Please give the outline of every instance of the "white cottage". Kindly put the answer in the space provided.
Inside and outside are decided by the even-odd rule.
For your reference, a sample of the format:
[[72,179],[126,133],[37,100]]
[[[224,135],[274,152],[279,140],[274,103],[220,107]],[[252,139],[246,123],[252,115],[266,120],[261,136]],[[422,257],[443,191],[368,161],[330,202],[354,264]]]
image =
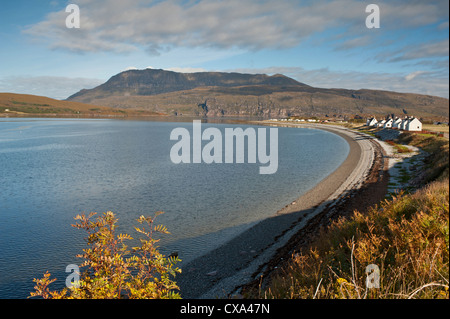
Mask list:
[[393,121],[392,126],[392,128],[396,129],[400,129],[400,126],[402,122],[402,120],[403,119],[397,118]]
[[389,119],[385,122],[383,127],[386,128],[392,128],[393,123],[393,119],[391,118]]
[[422,125],[421,121],[416,118],[411,118],[413,119],[410,119],[406,125],[406,126],[405,130],[410,131],[422,131]]
[[368,126],[372,126],[372,127],[376,126],[378,121],[377,120],[377,119],[373,117],[374,118],[370,118],[366,121],[366,125]]
[[377,126],[380,127],[384,127],[384,125],[386,122],[386,120],[381,120],[383,121],[378,122]]
[[400,129],[402,130],[406,130],[407,125],[409,121],[409,120],[410,119],[407,118],[403,119],[400,125]]

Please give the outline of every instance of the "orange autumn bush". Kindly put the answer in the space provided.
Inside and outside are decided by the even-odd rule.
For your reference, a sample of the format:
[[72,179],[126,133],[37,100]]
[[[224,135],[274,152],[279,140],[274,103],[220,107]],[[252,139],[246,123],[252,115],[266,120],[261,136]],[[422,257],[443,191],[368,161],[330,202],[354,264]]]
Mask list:
[[130,249],[125,242],[134,238],[127,234],[116,235],[117,222],[118,220],[112,212],[107,212],[92,220],[97,213],[92,213],[87,216],[79,215],[74,218],[78,221],[73,227],[84,230],[88,233],[87,240],[87,248],[83,250],[84,253],[76,256],[83,258],[84,262],[81,266],[84,270],[80,276],[80,280],[71,287],[65,288],[60,291],[50,291],[49,285],[57,279],[51,279],[49,272],[45,273],[43,279],[33,279],[36,284],[35,291],[31,293],[30,298],[39,296],[45,299],[119,299],[123,298],[136,299],[151,299],[180,298],[179,288],[173,278],[182,271],[174,266],[179,261],[178,257],[166,257],[157,250],[157,244],[160,240],[153,237],[153,233],[170,234],[163,225],[154,226],[155,218],[163,212],[156,213],[154,217],[147,217],[141,216],[137,221],[144,226],[134,228],[144,237],[139,239],[141,245]]

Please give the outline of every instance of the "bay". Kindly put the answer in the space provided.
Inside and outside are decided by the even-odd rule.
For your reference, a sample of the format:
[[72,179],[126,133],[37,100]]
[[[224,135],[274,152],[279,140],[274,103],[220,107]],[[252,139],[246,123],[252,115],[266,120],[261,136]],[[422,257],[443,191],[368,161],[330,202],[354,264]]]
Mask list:
[[[66,276],[65,269],[68,264],[80,264],[80,260],[74,257],[85,247],[84,233],[71,227],[74,222],[73,217],[81,213],[113,211],[119,219],[120,231],[135,236],[136,219],[141,215],[151,216],[157,211],[165,211],[156,221],[166,226],[172,235],[162,237],[160,250],[167,255],[177,250],[184,264],[219,246],[259,221],[272,216],[280,209],[310,189],[340,166],[348,155],[349,146],[341,137],[322,130],[302,128],[279,128],[279,169],[274,175],[259,175],[260,164],[174,164],[170,159],[170,150],[175,142],[169,139],[172,130],[180,126],[192,131],[192,123],[110,120],[72,119],[1,119],[0,124],[0,298],[26,298],[33,289],[32,278],[40,278],[47,269],[59,279],[56,285],[63,285]],[[203,123],[202,128],[215,127],[224,132],[225,128],[239,127],[246,129],[249,125]]]

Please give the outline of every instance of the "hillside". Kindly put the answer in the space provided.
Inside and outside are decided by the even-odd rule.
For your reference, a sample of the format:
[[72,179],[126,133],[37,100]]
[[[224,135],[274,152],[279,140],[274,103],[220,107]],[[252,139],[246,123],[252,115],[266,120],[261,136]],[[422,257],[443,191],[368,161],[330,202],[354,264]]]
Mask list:
[[119,117],[145,115],[159,115],[149,111],[143,112],[132,110],[126,110],[77,102],[56,100],[47,97],[32,95],[9,93],[0,93],[0,117],[5,116],[65,116],[72,117],[76,116],[85,117]]
[[[411,170],[407,179],[413,183],[403,190],[394,194],[374,205],[368,205],[366,200],[361,200],[361,195],[355,195],[355,200],[362,203],[361,208],[355,209],[343,206],[334,214],[324,214],[315,218],[324,220],[319,231],[317,221],[311,220],[306,227],[291,238],[291,243],[274,258],[264,274],[245,288],[244,294],[247,298],[308,299],[448,299],[449,255],[449,143],[447,139],[428,134],[403,133],[392,142],[418,147],[427,153],[423,168],[419,170]],[[369,286],[368,278],[374,280],[373,265],[378,269],[378,288]],[[365,132],[367,127],[353,128]],[[377,132],[381,129],[371,129],[372,134]]]
[[69,97],[68,100],[118,108],[136,108],[165,113],[169,115],[189,115],[213,117],[222,116],[250,116],[265,117],[307,116],[330,117],[383,115],[393,113],[400,116],[405,114],[437,120],[446,120],[449,116],[449,100],[435,96],[364,89],[358,90],[315,88],[280,74],[274,75],[209,72],[185,73],[151,69],[126,71],[116,75],[100,86],[89,90],[83,90]]

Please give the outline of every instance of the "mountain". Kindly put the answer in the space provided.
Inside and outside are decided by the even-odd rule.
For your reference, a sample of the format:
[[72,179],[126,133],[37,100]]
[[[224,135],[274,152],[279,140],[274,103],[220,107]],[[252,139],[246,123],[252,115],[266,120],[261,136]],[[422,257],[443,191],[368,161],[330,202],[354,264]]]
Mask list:
[[68,100],[112,107],[141,109],[173,115],[188,115],[213,117],[220,116],[246,116],[271,117],[302,116],[365,116],[374,115],[381,116],[393,113],[399,115],[405,114],[434,119],[449,119],[449,100],[435,96],[364,89],[359,90],[315,88],[280,74],[273,75],[212,72],[184,73],[152,69],[130,70],[117,74],[101,85],[95,88],[81,91],[69,97]]
[[254,75],[250,74],[210,72],[188,73],[179,73],[170,71],[151,69],[143,70],[131,70],[120,73],[112,77],[105,83],[91,90],[83,90],[69,97],[68,100],[87,101],[113,96],[146,96],[179,91],[189,90],[201,87],[230,87],[255,86],[279,86],[300,87],[305,85],[282,75],[269,76],[261,74]]

